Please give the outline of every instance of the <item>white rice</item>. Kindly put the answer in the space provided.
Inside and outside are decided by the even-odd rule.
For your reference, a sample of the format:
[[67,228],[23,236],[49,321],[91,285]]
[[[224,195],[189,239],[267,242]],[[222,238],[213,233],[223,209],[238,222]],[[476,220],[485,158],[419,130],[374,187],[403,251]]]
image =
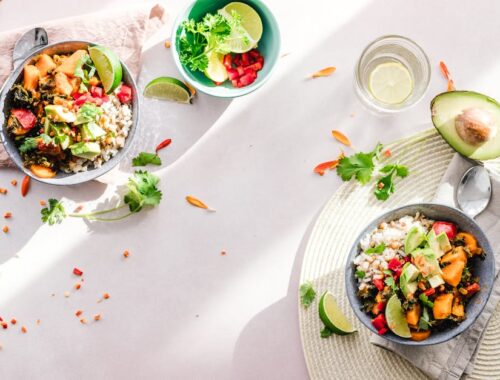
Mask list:
[[132,125],[132,111],[130,105],[126,104],[122,104],[114,94],[109,94],[109,101],[103,103],[101,107],[103,112],[98,121],[99,126],[107,132],[106,136],[103,136],[99,141],[101,148],[101,154],[91,160],[82,158],[75,157],[69,161],[68,167],[62,168],[66,173],[87,171],[90,166],[97,168],[117,154],[120,149],[124,147],[126,139]]
[[[434,221],[427,218],[423,215],[418,213],[414,216],[406,216],[388,223],[384,222],[371,232],[367,234],[361,239],[360,244],[361,253],[353,260],[356,270],[366,273],[363,278],[358,278],[358,290],[362,291],[373,287],[372,279],[383,279],[384,275],[383,271],[388,269],[388,262],[395,257],[400,258],[405,256],[404,247],[405,238],[409,230],[414,227],[418,228],[423,232],[427,233],[430,229]],[[385,244],[385,249],[381,254],[376,253],[366,254],[365,251],[370,248],[373,248],[383,243]]]

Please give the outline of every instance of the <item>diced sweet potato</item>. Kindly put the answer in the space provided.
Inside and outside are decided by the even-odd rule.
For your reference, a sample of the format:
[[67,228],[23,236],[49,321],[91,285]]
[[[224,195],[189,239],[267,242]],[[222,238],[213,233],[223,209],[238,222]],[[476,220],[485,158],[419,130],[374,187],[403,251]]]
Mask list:
[[88,82],[90,86],[96,86],[100,84],[101,83],[99,79],[95,76],[94,76],[90,78]]
[[469,250],[472,255],[477,254],[478,250],[477,240],[476,239],[472,234],[465,232],[461,232],[457,234],[456,238],[463,241]]
[[40,56],[39,54],[36,64],[36,66],[39,71],[40,76],[43,77],[52,72],[56,67],[56,65],[53,60],[49,55],[45,54],[41,54]]
[[56,172],[49,168],[44,166],[38,165],[31,165],[30,168],[31,172],[36,176],[40,178],[51,178],[55,177],[56,173]]
[[465,316],[465,312],[463,303],[461,303],[459,298],[457,297],[455,297],[453,302],[452,311],[451,313],[455,316],[460,318]]
[[453,294],[447,293],[448,294],[443,294],[437,297],[434,302],[433,310],[433,314],[435,319],[444,319],[448,318],[451,314],[453,299]]
[[455,247],[452,251],[443,256],[441,260],[441,264],[450,263],[454,262],[455,261],[461,261],[465,263],[466,264],[468,259],[467,254],[463,247],[459,246],[460,247]]
[[76,69],[78,63],[82,57],[88,54],[85,50],[77,50],[70,56],[65,59],[56,69],[57,72],[60,72],[65,74],[71,77],[73,77],[75,69]]
[[36,90],[38,86],[39,78],[40,76],[39,71],[36,66],[32,65],[25,65],[24,70],[24,76],[23,81],[24,79],[23,85],[26,90]]
[[416,341],[421,341],[425,340],[430,336],[431,332],[430,330],[423,330],[417,331],[411,330],[411,340]]
[[442,277],[445,282],[450,285],[456,287],[460,282],[463,270],[464,270],[465,264],[463,261],[459,261],[457,260],[445,266],[442,270]]
[[65,95],[70,95],[73,91],[73,86],[68,78],[65,73],[59,72],[55,75],[54,79],[55,81],[55,89],[58,94]]
[[70,81],[71,84],[73,88],[73,93],[75,92],[79,92],[80,88],[80,85],[82,81],[81,78],[77,77],[73,77]]
[[421,309],[420,304],[417,303],[412,306],[412,308],[407,311],[406,315],[406,319],[409,325],[418,325],[420,317]]

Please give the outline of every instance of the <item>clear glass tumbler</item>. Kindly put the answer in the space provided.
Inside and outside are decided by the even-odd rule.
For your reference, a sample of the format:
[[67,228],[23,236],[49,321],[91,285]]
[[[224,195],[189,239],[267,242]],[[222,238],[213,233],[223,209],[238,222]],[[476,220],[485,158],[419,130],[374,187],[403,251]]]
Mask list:
[[[430,81],[430,66],[428,58],[420,46],[408,38],[396,35],[389,35],[378,38],[367,46],[362,53],[355,68],[355,87],[356,93],[361,102],[370,110],[380,113],[395,113],[409,108],[421,100],[427,89]],[[402,102],[395,104],[390,104],[382,102],[373,96],[369,88],[370,75],[376,67],[387,62],[395,62],[404,66],[408,71],[413,81],[413,89],[410,95]]]

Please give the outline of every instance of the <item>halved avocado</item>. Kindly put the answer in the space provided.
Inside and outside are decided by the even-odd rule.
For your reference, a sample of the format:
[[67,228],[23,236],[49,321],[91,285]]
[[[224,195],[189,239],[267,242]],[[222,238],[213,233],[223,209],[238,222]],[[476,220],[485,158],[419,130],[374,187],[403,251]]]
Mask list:
[[431,102],[432,121],[436,129],[454,150],[467,157],[477,160],[486,160],[500,157],[500,104],[495,100],[485,95],[470,91],[452,91],[437,95]]

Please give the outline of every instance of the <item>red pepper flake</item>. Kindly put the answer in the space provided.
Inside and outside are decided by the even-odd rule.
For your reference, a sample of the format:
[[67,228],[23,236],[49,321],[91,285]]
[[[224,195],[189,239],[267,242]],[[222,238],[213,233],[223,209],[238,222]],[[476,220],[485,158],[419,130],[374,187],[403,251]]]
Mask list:
[[13,326],[14,325],[17,323],[17,320],[14,318],[12,318],[10,322]]
[[16,179],[12,179],[11,182],[12,186],[17,186],[17,180]]
[[30,187],[30,177],[26,175],[23,179],[21,186],[21,194],[24,198],[27,195]]
[[104,293],[103,295],[103,299],[109,299],[110,297],[109,293]]
[[379,182],[377,186],[379,189],[383,189],[385,186],[383,182]]
[[3,329],[7,329],[8,327],[8,326],[7,322],[3,321],[2,320],[1,325]]
[[0,188],[0,194],[6,194],[7,193],[7,189],[3,188]]
[[39,203],[41,207],[42,205],[42,207],[47,205],[46,201],[44,200],[40,200]]
[[78,290],[81,288],[81,283],[76,283],[74,287],[77,291]]
[[313,171],[321,176],[323,176],[326,170],[333,170],[338,164],[338,160],[332,160],[334,161],[330,161],[324,162],[316,166]]
[[75,313],[76,317],[80,317],[83,313],[83,311],[81,310],[77,310]]
[[455,89],[454,82],[446,65],[443,61],[440,61],[439,66],[440,66],[440,70],[442,74],[448,82],[447,85],[447,91],[454,91]]
[[82,276],[83,274],[83,272],[79,269],[75,267],[73,270],[73,274],[77,276]]
[[383,153],[384,157],[388,158],[392,156],[392,153],[390,149],[386,149]]
[[6,225],[5,225],[2,230],[4,233],[8,233],[9,231],[9,227]]
[[130,254],[128,250],[125,250],[123,253],[123,257],[128,258]]
[[8,219],[12,217],[12,213],[10,212],[5,212],[4,214],[4,218]]
[[83,206],[82,205],[78,205],[73,211],[73,213],[79,213],[83,208]]
[[93,318],[95,321],[99,321],[101,318],[101,314],[95,314],[93,317]]
[[21,329],[22,333],[27,333],[27,328],[24,326],[22,326]]
[[172,141],[169,137],[168,139],[166,139],[160,143],[159,143],[155,149],[155,153],[156,153],[160,150],[170,145]]

